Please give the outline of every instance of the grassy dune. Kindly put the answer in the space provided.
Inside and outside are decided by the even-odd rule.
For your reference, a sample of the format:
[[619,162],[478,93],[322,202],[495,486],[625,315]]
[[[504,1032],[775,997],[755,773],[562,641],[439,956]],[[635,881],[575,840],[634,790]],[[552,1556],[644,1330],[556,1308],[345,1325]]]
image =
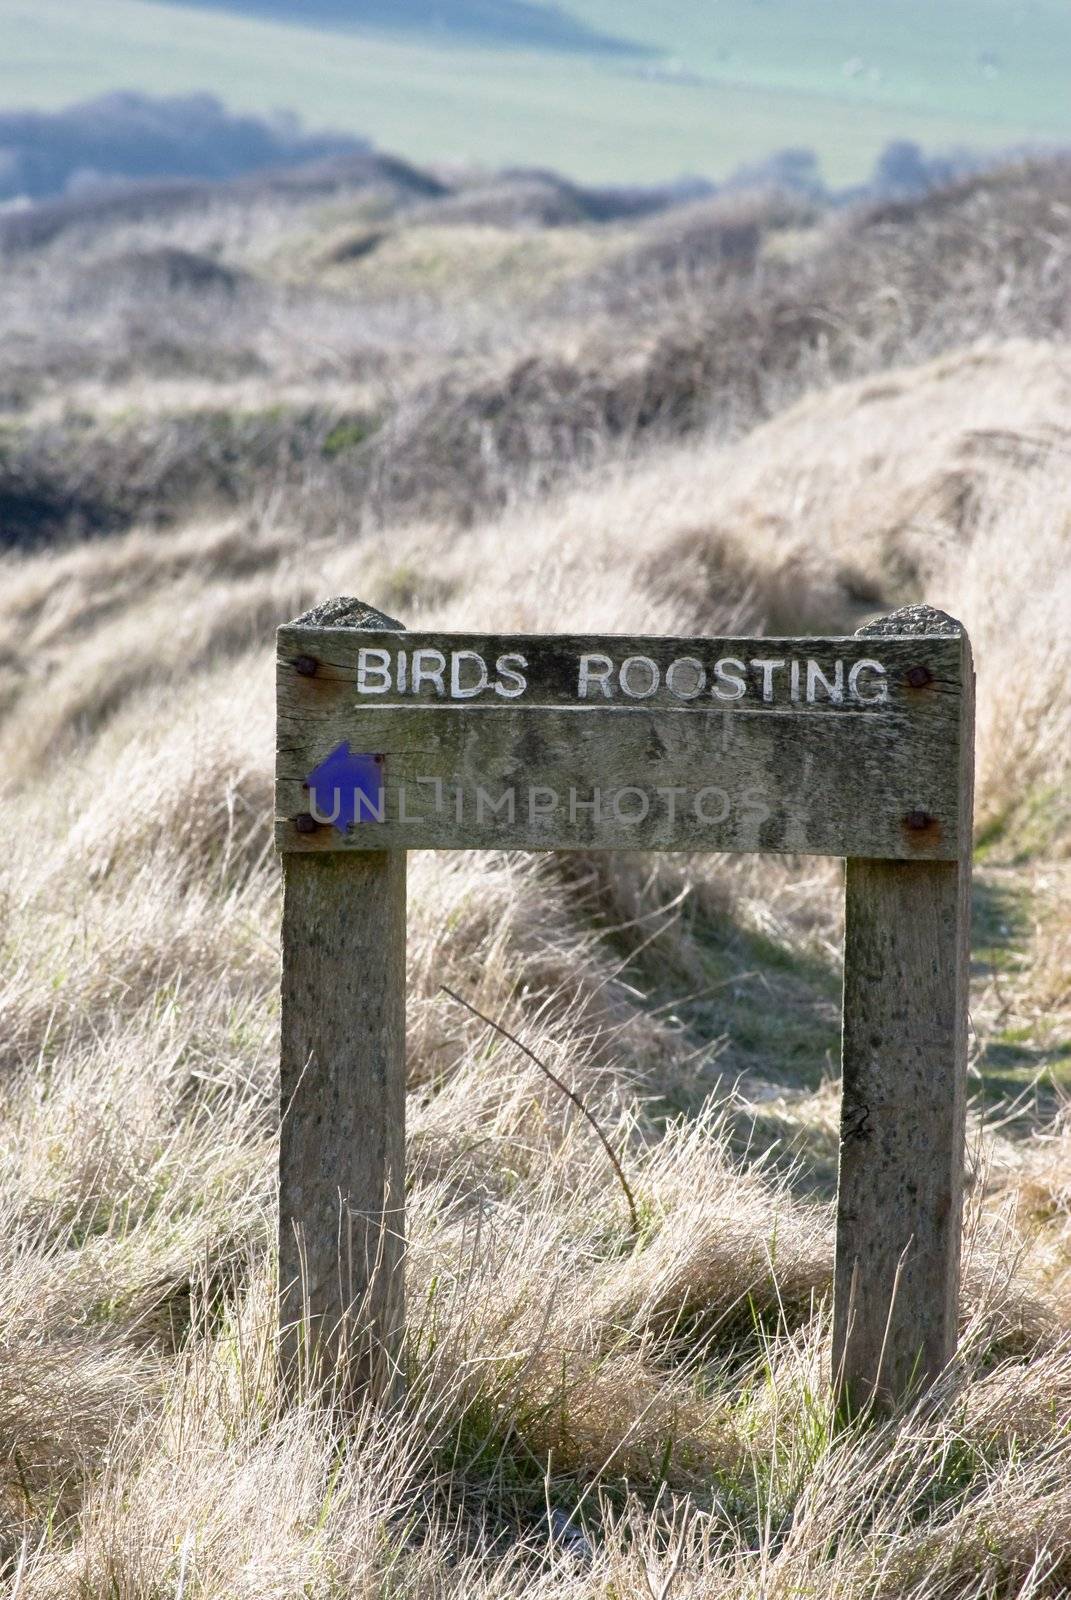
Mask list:
[[[1071,177],[1056,165],[1017,169],[911,206],[833,221],[765,197],[618,222],[535,223],[566,191],[494,186],[427,201],[380,182],[310,199],[232,192],[180,215],[70,219],[59,237],[8,251],[0,298],[6,348],[0,452],[0,521],[23,530],[0,561],[1,1012],[0,1235],[0,1562],[13,1597],[543,1597],[550,1599],[1061,1596],[1071,1585],[1071,918],[1071,737],[1067,306]],[[356,594],[416,626],[677,631],[842,629],[921,597],[955,612],[972,632],[979,669],[978,866],[972,995],[971,1176],[960,1351],[933,1409],[906,1409],[872,1431],[835,1431],[828,1400],[840,879],[836,863],[719,857],[415,855],[410,859],[408,1393],[400,1416],[341,1426],[312,1399],[286,1409],[275,1388],[271,1326],[279,875],[270,844],[273,626],[333,593]],[[583,1093],[623,1156],[642,1216],[636,1239],[601,1146],[541,1076],[439,992],[444,981],[511,1026]],[[499,266],[467,300],[458,262],[482,241]],[[557,263],[541,296],[527,249]]]

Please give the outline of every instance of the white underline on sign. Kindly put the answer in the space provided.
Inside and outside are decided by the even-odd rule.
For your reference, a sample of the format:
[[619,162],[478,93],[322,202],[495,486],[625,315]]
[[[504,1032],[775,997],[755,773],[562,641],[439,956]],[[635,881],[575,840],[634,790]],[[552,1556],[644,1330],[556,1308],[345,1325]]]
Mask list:
[[669,713],[692,715],[827,718],[842,719],[849,715],[859,715],[874,720],[903,717],[903,713],[896,711],[869,711],[862,707],[845,707],[839,710],[821,710],[801,705],[791,708],[745,708],[677,706],[657,705],[649,706],[508,704],[463,704],[436,700],[410,704],[352,702],[353,709],[360,711],[389,712],[416,712],[439,711],[499,713],[506,711],[638,714],[651,716]]

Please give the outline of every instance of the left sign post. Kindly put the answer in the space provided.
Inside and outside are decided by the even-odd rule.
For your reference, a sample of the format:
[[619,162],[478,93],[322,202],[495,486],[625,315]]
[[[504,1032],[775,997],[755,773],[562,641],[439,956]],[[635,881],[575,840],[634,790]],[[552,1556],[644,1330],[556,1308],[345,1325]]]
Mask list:
[[[404,1325],[405,1001],[406,852],[394,850],[314,855],[283,850],[284,893],[282,935],[278,1269],[281,1356],[284,1378],[295,1390],[331,1390],[343,1401],[369,1393],[387,1399],[398,1386],[401,1339]],[[296,620],[299,626],[385,630],[403,625],[354,599],[331,600]],[[311,657],[279,660],[279,675],[299,673],[314,691],[318,662]]]

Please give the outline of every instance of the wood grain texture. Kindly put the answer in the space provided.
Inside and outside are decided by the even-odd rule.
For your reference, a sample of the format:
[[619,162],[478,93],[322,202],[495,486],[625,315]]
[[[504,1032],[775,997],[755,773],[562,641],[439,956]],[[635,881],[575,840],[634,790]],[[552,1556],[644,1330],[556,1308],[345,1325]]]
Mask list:
[[[392,848],[639,848],[817,853],[914,860],[958,859],[964,825],[959,784],[963,652],[947,637],[763,640],[410,635],[341,635],[338,629],[281,629],[278,674],[277,844],[288,853]],[[408,671],[417,651],[468,652],[467,662],[524,658],[524,691],[517,699],[497,697],[492,686],[460,702],[424,683],[421,693],[358,694],[357,639],[368,647],[408,651]],[[360,821],[345,832],[311,817],[308,780],[320,762],[341,745],[383,757],[383,821]],[[623,695],[616,669],[631,658],[655,663],[659,687],[639,700]],[[578,662],[585,654],[614,660],[610,696],[589,685],[589,698],[578,697]],[[879,659],[886,699],[852,699],[848,689],[854,665]],[[671,664],[683,659],[703,666],[704,691],[688,699],[666,691]],[[744,663],[739,698],[723,703],[709,693],[718,661]],[[815,700],[792,699],[794,661],[799,696],[807,695],[809,663],[815,663]],[[653,679],[649,668],[638,667],[630,680],[644,692]],[[693,667],[673,680],[690,692],[697,678]],[[877,679],[867,668],[859,685],[872,695]],[[840,681],[842,699],[832,700],[821,685]],[[783,663],[764,679],[763,660]],[[312,676],[297,670],[297,663],[316,663]]]
[[404,1321],[403,1281],[405,1136],[405,854],[396,852],[287,857],[284,862],[283,958],[280,1081],[279,1220],[279,1304],[282,1364],[289,1378],[387,1394],[394,1385]]
[[[874,1402],[881,1410],[937,1377],[956,1348],[963,1194],[970,902],[970,848],[966,842],[957,862],[851,861],[847,863],[843,1015],[843,1072],[833,1344],[834,1373],[842,1404],[852,1411]],[[972,813],[973,679],[968,641],[956,629],[963,653],[959,782],[965,819]]]

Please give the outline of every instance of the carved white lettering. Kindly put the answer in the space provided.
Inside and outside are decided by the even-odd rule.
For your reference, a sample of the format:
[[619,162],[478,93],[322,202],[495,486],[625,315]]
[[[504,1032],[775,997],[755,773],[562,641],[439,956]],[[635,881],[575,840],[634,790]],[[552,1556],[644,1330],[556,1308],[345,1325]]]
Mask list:
[[[387,692],[391,686],[391,654],[385,649],[363,647],[358,650],[357,679],[358,693],[379,694]],[[378,678],[378,682],[370,682],[370,673]]]
[[773,674],[783,668],[786,664],[783,659],[763,658],[758,658],[751,661],[751,666],[760,670],[762,675],[762,695],[763,701],[768,703],[774,700]]
[[737,658],[722,658],[717,661],[714,668],[715,680],[711,692],[713,696],[723,701],[734,701],[743,697],[746,692],[745,664]]
[[613,671],[613,663],[610,657],[603,654],[585,654],[580,656],[577,698],[587,699],[589,684],[594,684],[600,687],[603,698],[609,698],[613,695],[609,679]]
[[826,675],[816,661],[808,659],[806,679],[806,698],[808,703],[815,703],[818,698],[819,687],[829,700],[836,704],[842,704],[844,696],[844,663],[839,658],[834,665],[834,676],[832,682]]
[[424,683],[430,683],[434,686],[437,696],[442,697],[446,693],[443,676],[446,665],[446,659],[443,653],[436,649],[418,649],[413,654],[412,693],[418,696]]
[[[848,685],[850,697],[862,703],[887,703],[889,696],[888,683],[885,669],[882,664],[874,660],[865,659],[853,664],[849,672]],[[860,681],[864,673],[873,674],[879,681],[870,685],[870,693],[863,692],[866,687]]]
[[687,700],[693,699],[701,693],[706,684],[706,672],[704,666],[698,659],[691,657],[681,657],[673,661],[666,672],[666,686],[677,698]]
[[[619,684],[624,694],[631,699],[646,699],[657,691],[660,680],[660,671],[657,665],[651,658],[644,656],[631,656],[622,663],[619,674]],[[638,669],[641,681],[638,688],[635,682]]]
[[495,692],[499,696],[512,699],[521,696],[527,687],[527,678],[516,668],[527,669],[527,659],[521,654],[507,654],[499,657],[496,662],[496,670],[498,678],[494,686]]
[[[488,676],[486,664],[481,656],[476,652],[468,649],[451,652],[450,687],[451,698],[458,699],[472,698],[480,694],[488,684]],[[476,677],[475,682],[462,683],[464,663],[471,663],[475,665]]]

